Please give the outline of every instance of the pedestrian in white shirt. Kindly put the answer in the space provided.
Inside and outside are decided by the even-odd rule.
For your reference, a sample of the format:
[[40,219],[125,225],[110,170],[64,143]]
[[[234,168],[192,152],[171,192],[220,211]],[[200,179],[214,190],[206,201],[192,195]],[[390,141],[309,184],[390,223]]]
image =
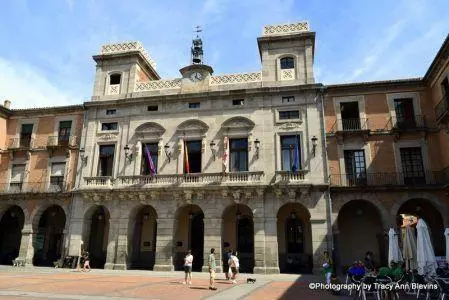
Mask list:
[[239,268],[239,260],[237,256],[237,252],[235,251],[234,251],[231,256],[228,262],[232,272],[232,283],[236,284],[237,283],[236,280]]
[[187,284],[187,278],[189,278],[189,285],[193,284],[192,283],[192,274],[191,276],[192,271],[193,257],[191,253],[191,250],[188,250],[188,252],[185,258],[184,259],[185,278],[185,280],[183,283],[183,284]]

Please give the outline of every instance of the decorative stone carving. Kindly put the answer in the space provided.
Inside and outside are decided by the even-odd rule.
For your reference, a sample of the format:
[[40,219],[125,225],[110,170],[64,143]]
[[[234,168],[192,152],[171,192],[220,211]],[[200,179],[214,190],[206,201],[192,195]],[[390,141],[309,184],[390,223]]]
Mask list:
[[283,191],[281,189],[277,188],[275,190],[274,188],[274,193],[277,199],[280,200],[282,199],[283,195]]
[[236,190],[232,192],[233,201],[236,203],[239,203],[240,202],[241,192],[240,190]]
[[234,117],[227,120],[223,123],[222,128],[229,130],[237,129],[250,130],[255,126],[254,122],[246,118],[242,117]]
[[196,192],[196,199],[199,201],[203,200],[205,195],[204,192],[200,191]]
[[289,201],[294,202],[296,199],[296,190],[292,189],[289,189],[287,190]]
[[184,198],[186,203],[191,204],[192,202],[192,197],[193,191],[191,190],[185,190],[183,191],[184,193]]
[[287,122],[289,123],[284,123],[279,126],[279,129],[288,131],[289,130],[294,130],[299,128],[300,126],[300,122]]
[[148,122],[141,125],[136,128],[135,133],[140,136],[145,137],[152,136],[156,137],[160,137],[166,132],[165,128],[158,124],[154,122]]
[[286,24],[270,25],[264,26],[264,29],[263,34],[266,36],[275,35],[279,35],[297,33],[305,31],[309,31],[309,24],[306,22],[298,22],[300,23]]
[[223,198],[224,199],[228,199],[229,195],[229,194],[228,190],[223,190],[222,189],[221,194]]
[[142,55],[155,70],[156,68],[156,64],[151,58],[141,43],[137,41],[132,41],[128,42],[119,43],[111,44],[106,44],[101,47],[101,49],[100,53],[103,55],[115,54],[122,53],[132,52],[137,51],[141,53]]
[[262,78],[262,73],[260,72],[255,72],[251,73],[229,74],[217,76],[211,76],[210,79],[210,85],[212,86],[216,85],[233,84],[247,83],[254,82],[261,82]]
[[246,191],[245,189],[244,196],[245,194],[245,199],[250,200],[253,198],[253,191],[249,189],[247,189]]
[[98,133],[97,136],[98,134],[98,139],[102,141],[107,141],[116,140],[118,136],[118,133]]
[[134,92],[140,92],[156,90],[180,88],[181,86],[182,79],[180,78],[176,78],[178,79],[168,80],[160,80],[145,82],[136,82]]

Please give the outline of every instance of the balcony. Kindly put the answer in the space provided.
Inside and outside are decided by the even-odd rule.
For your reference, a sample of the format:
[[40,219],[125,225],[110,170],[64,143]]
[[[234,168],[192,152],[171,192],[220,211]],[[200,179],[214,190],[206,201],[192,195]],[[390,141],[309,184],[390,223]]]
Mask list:
[[350,174],[331,174],[331,187],[380,187],[403,186],[416,186],[420,187],[427,186],[439,186],[447,182],[447,175],[442,171],[427,171],[420,173],[370,173],[354,175]]
[[85,185],[89,188],[111,188],[134,187],[149,187],[180,186],[198,186],[221,185],[241,185],[261,183],[264,173],[262,170],[257,172],[242,172],[220,173],[203,173],[181,174],[158,174],[153,176],[149,175],[133,176],[119,176],[115,181],[110,177],[106,177],[102,176],[98,177],[84,177]]
[[429,129],[426,119],[424,115],[415,115],[415,116],[404,118],[406,117],[400,117],[392,116],[389,121],[389,127],[392,129],[390,130],[396,132],[415,131],[423,131]]
[[30,137],[22,137],[20,138],[10,138],[7,145],[8,149],[13,150],[28,150],[31,148],[32,148],[33,143],[33,139]]
[[442,122],[446,119],[449,114],[449,94],[445,94],[447,95],[443,95],[443,96],[439,103],[436,105],[435,110],[435,114],[437,123]]
[[308,170],[299,170],[295,172],[287,171],[276,171],[275,174],[275,182],[278,184],[299,184],[307,182],[306,175],[308,172]]
[[337,119],[328,133],[331,136],[335,136],[340,139],[350,136],[362,136],[366,137],[370,132],[369,124],[367,118],[356,118],[352,119]]
[[77,143],[77,141],[76,136],[68,135],[64,135],[60,136],[52,136],[48,137],[47,146],[47,148],[56,148],[71,147],[75,147]]
[[0,182],[0,194],[13,194],[34,193],[54,193],[67,192],[68,190],[66,182],[62,179],[46,181],[32,182]]

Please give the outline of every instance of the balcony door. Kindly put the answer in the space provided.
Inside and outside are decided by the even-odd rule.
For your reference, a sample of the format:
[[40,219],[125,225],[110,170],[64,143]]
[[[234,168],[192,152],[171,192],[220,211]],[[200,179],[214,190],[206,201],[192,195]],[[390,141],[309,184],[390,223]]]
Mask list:
[[244,139],[231,139],[230,142],[230,166],[231,172],[237,172],[248,171],[248,141],[245,137]]
[[421,147],[411,147],[409,148],[401,148],[400,152],[403,172],[404,184],[409,185],[422,184],[426,183],[425,175],[422,158]]
[[100,145],[99,161],[98,176],[112,176],[114,159],[115,145]]
[[192,173],[201,173],[201,155],[202,157],[201,148],[201,141],[185,141],[184,165],[184,172],[185,174]]
[[395,125],[399,128],[415,128],[416,126],[415,116],[413,104],[413,99],[411,98],[406,98],[402,99],[396,99],[394,100],[394,104],[396,116],[396,123]]
[[33,126],[35,125],[31,124],[22,124],[21,128],[20,139],[20,147],[22,147],[26,148],[30,147],[31,139],[32,138]]
[[340,103],[341,118],[343,131],[349,131],[360,130],[361,128],[360,116],[359,109],[359,105],[357,101],[351,101],[353,102],[348,102]]
[[51,191],[62,191],[64,187],[64,176],[66,164],[65,162],[61,163],[52,163],[51,167],[50,186]]
[[71,133],[71,131],[72,121],[62,121],[59,123],[58,140],[58,145],[68,145]]
[[364,150],[344,150],[344,156],[346,175],[347,185],[353,186],[356,185],[365,185],[367,182],[366,170],[365,155]]

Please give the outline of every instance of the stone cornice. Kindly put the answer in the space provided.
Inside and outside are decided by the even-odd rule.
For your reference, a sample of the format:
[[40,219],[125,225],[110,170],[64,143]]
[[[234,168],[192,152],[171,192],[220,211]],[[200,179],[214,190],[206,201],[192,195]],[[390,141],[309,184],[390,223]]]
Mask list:
[[448,60],[449,56],[449,33],[446,37],[446,38],[435,57],[428,69],[424,77],[424,79],[427,83],[431,83],[437,75],[440,70],[444,65],[444,63]]
[[408,78],[410,79],[387,80],[383,81],[361,82],[355,83],[341,84],[327,85],[327,94],[334,94],[351,92],[362,93],[369,93],[381,90],[385,93],[385,89],[393,90],[396,89],[412,88],[417,89],[426,87],[424,81],[420,78]]
[[84,110],[84,105],[73,105],[69,106],[65,106],[47,107],[37,108],[19,109],[15,109],[9,110],[10,112],[10,117],[27,117],[34,116],[38,117],[46,115],[62,114],[66,114],[85,111]]

